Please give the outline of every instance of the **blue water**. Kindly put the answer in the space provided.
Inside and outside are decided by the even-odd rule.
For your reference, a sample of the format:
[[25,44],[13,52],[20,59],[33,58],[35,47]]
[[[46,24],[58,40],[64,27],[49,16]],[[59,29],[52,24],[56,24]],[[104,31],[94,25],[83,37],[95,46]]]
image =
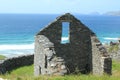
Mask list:
[[[22,14],[0,14],[0,54],[7,56],[13,56],[23,54],[29,54],[34,52],[34,35],[41,29],[56,18],[56,17],[60,15],[56,14]],[[81,15],[75,14],[75,16],[79,19],[87,26],[93,31],[94,31],[102,43],[109,43],[111,41],[117,41],[120,36],[120,16],[107,16],[103,15],[97,16],[85,15]],[[64,35],[63,41],[65,39],[66,39]]]

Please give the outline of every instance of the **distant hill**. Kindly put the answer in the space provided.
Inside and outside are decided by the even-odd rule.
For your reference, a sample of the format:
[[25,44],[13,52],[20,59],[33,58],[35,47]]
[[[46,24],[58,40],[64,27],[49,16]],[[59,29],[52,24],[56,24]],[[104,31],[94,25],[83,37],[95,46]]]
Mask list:
[[120,16],[120,11],[112,11],[105,13],[105,15],[111,15]]
[[98,12],[92,12],[90,13],[88,14],[90,15],[102,15]]

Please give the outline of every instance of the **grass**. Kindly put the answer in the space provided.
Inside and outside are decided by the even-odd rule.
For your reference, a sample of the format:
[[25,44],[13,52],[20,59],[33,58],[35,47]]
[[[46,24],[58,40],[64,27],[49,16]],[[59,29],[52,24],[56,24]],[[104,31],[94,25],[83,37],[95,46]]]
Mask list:
[[[29,66],[26,66],[18,68],[10,72],[5,74],[6,75],[1,75],[2,78],[5,78],[13,80],[34,80],[32,78],[33,76],[33,65]],[[30,77],[31,79],[29,79]],[[25,78],[27,79],[24,79]]]
[[3,79],[18,80],[120,80],[120,62],[114,61],[113,60],[112,69],[112,73],[114,73],[110,76],[105,74],[106,75],[100,76],[99,75],[97,76],[91,74],[87,75],[77,74],[79,75],[73,75],[59,76],[44,76],[34,77],[33,74],[33,65],[29,66],[25,66],[12,71],[11,72],[4,75],[1,75],[0,77],[5,78]]
[[120,62],[118,61],[112,61],[112,71],[116,71],[114,70],[120,71]]
[[2,55],[0,55],[0,60],[4,60],[6,57]]

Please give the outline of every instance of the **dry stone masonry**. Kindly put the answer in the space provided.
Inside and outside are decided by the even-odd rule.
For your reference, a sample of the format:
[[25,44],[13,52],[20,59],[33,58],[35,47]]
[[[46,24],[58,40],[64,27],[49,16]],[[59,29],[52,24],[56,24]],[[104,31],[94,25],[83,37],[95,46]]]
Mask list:
[[24,66],[32,65],[33,64],[34,56],[33,54],[28,54],[30,55],[24,55],[16,57],[8,58],[7,58],[4,60],[0,60],[0,74],[6,74],[4,73],[9,72],[17,68]]
[[[68,13],[56,18],[55,21],[54,21],[45,27],[45,28],[38,32],[36,36],[35,37],[35,46],[34,65],[34,75],[37,76],[41,74],[42,75],[62,75],[74,73],[84,73],[84,74],[92,72],[94,74],[103,75],[101,74],[106,73],[111,74],[111,66],[112,62],[106,50],[97,38],[94,32],[93,32],[72,15],[69,13]],[[61,25],[65,22],[69,23],[69,42],[67,43],[61,43],[62,39],[62,32],[63,26]]]
[[109,53],[111,58],[116,61],[120,61],[120,40],[116,41],[118,42],[113,42],[111,41],[109,45],[107,46],[109,46],[108,49]]

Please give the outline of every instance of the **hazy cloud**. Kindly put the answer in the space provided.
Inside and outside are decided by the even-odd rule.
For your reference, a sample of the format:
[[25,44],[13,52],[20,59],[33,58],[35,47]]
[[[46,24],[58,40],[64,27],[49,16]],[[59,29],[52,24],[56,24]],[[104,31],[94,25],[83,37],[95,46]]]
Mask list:
[[99,12],[103,13],[104,12],[116,10],[119,10],[120,8],[120,4],[119,6],[120,0],[0,0],[0,13],[61,13],[66,12],[81,13]]

